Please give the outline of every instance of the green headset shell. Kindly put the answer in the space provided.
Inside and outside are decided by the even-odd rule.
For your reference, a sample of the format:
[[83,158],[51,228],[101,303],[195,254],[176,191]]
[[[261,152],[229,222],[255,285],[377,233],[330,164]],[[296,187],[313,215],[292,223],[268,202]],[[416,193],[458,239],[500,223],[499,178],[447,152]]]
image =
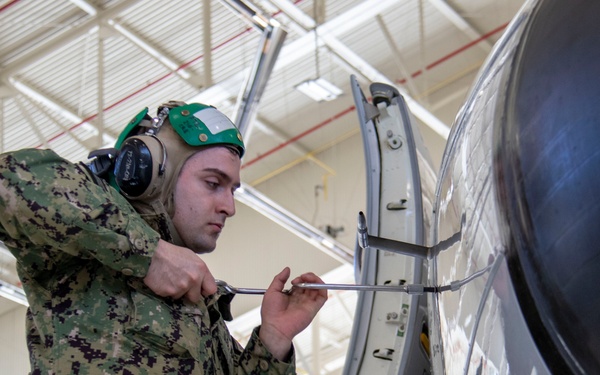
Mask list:
[[240,133],[231,120],[214,107],[198,103],[193,103],[173,108],[169,112],[169,121],[174,129],[189,146],[202,146],[222,144],[234,145],[240,151],[240,157],[243,156],[245,149],[242,137]]
[[152,118],[148,114],[148,106],[141,111],[129,122],[124,130],[120,134],[115,144],[115,149],[119,150],[126,139],[132,136],[136,135],[139,130],[137,127],[144,120],[152,121]]

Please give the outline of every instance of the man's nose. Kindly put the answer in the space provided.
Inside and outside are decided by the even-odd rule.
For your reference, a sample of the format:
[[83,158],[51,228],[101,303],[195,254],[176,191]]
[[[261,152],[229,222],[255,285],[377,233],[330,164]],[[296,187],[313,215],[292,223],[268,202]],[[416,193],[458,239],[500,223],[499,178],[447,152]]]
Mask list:
[[232,193],[225,193],[222,198],[220,204],[220,211],[224,213],[229,217],[233,216],[236,212],[235,207],[235,203],[234,194]]

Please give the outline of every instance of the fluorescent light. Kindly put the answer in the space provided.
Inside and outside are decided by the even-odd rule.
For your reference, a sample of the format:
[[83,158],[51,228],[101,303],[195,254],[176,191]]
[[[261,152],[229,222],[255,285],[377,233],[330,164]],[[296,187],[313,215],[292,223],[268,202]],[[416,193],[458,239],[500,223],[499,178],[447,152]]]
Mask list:
[[329,82],[322,78],[316,78],[318,79],[308,80],[303,82],[294,87],[317,102],[326,101],[330,101],[335,99],[342,94],[342,90],[337,87]]

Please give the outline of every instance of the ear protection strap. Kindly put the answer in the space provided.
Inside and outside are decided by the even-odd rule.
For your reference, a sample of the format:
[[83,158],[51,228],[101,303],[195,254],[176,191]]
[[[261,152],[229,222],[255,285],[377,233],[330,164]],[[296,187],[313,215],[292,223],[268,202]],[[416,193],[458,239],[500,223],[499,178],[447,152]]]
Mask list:
[[155,139],[161,145],[162,151],[162,160],[159,166],[159,170],[158,173],[159,175],[163,175],[165,171],[167,158],[167,152],[165,144],[157,137],[153,134],[148,135]]

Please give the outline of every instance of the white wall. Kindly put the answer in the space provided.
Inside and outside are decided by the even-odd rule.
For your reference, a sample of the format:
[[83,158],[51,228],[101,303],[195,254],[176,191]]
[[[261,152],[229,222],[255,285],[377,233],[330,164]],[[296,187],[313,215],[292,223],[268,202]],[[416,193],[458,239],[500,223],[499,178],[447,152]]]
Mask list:
[[26,308],[4,299],[1,296],[3,306],[14,304],[13,308],[6,311],[0,315],[0,374],[12,375],[13,374],[27,374],[30,370],[29,360],[25,337],[26,330],[25,327],[25,318]]

